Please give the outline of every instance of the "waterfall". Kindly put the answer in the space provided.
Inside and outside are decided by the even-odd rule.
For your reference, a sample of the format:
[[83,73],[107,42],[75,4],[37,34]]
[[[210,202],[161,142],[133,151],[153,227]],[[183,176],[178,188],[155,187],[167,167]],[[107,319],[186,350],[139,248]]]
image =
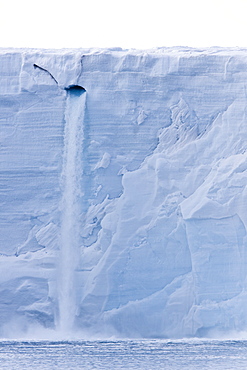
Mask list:
[[64,147],[62,178],[62,184],[63,194],[61,208],[61,229],[60,252],[58,278],[58,300],[59,318],[58,327],[61,334],[68,334],[72,331],[77,308],[75,286],[75,272],[80,257],[79,230],[80,208],[79,201],[82,191],[81,187],[82,173],[81,159],[83,148],[83,128],[86,99],[85,89],[79,86],[71,86],[67,91],[65,118]]

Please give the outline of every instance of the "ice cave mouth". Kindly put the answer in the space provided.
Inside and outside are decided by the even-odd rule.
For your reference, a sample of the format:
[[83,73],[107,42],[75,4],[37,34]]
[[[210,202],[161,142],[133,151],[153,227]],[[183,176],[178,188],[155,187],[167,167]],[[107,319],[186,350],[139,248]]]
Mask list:
[[70,86],[63,88],[67,91],[75,94],[79,94],[79,95],[87,91],[83,87],[79,85],[68,85]]

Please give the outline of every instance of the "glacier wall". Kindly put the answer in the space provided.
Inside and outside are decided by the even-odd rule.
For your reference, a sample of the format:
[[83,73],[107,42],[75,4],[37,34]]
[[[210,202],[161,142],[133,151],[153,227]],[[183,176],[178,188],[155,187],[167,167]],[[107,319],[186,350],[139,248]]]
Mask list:
[[246,291],[247,261],[246,247],[247,157],[247,50],[213,48],[205,50],[182,48],[164,48],[146,51],[111,49],[50,50],[0,49],[0,174],[1,182],[0,203],[0,336],[15,336],[19,333],[39,332],[42,328],[51,329],[65,336],[77,332],[82,337],[132,337],[136,338],[202,336],[245,330],[247,323],[247,296]]

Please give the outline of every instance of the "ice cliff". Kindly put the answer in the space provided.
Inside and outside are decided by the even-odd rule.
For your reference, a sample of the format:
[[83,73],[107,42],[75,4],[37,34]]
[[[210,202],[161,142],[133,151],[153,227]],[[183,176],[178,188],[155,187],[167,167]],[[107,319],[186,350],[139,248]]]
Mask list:
[[214,48],[203,50],[184,48],[163,48],[146,51],[113,49],[43,50],[0,49],[0,284],[0,336],[8,336],[41,328],[53,329],[64,335],[79,332],[82,337],[133,337],[137,338],[203,336],[247,329],[247,186],[247,50]]

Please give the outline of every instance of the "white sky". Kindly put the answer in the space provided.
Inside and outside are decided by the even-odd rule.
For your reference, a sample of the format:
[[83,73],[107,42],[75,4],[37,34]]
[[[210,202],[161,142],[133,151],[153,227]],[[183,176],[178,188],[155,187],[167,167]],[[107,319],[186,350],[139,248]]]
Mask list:
[[0,0],[0,47],[31,47],[52,48],[75,47],[113,47],[118,46],[124,48],[150,48],[160,46],[188,46],[197,47],[220,46],[247,46],[247,0],[98,0]]

